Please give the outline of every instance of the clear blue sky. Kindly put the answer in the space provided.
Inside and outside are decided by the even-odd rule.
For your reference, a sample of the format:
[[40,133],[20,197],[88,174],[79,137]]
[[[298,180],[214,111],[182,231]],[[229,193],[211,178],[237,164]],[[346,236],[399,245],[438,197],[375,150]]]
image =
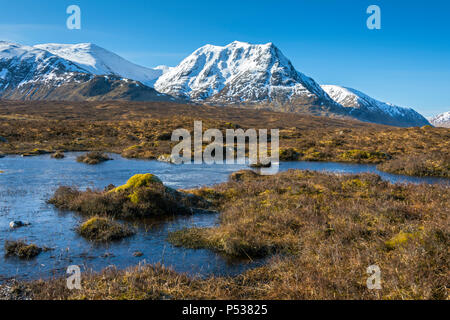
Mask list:
[[[336,84],[355,88],[381,100],[404,106],[411,106],[426,116],[450,110],[450,1],[442,0],[413,1],[393,0],[302,0],[282,1],[244,0],[210,1],[196,0],[183,1],[173,0],[130,0],[126,1],[104,0],[14,0],[0,0],[0,39],[13,41],[28,45],[51,42],[64,43],[93,42],[136,63],[151,67],[161,64],[173,66],[197,48],[207,43],[221,45],[237,40],[253,43],[274,42],[292,62],[298,70],[312,77],[321,84]],[[82,12],[82,30],[68,30],[66,26],[66,7],[72,4],[80,5]],[[382,30],[368,30],[366,26],[366,8],[372,4],[380,5],[382,17]]]

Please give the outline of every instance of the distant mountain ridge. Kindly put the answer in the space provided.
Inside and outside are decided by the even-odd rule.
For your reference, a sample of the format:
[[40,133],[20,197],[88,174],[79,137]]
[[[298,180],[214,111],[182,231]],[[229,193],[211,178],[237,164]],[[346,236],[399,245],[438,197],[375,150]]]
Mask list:
[[138,81],[148,86],[152,86],[157,79],[164,73],[160,70],[143,67],[130,62],[114,53],[100,47],[94,44],[89,43],[71,44],[57,44],[51,43],[49,44],[42,44],[33,46],[36,48],[48,51],[55,55],[72,62],[92,74],[97,75],[114,75]]
[[147,68],[134,64],[111,52],[93,44],[86,43],[70,45],[66,44],[43,44],[30,47],[8,42],[0,41],[0,98],[19,100],[86,100],[101,101],[112,100],[193,102],[227,106],[228,105],[264,107],[280,111],[355,118],[360,120],[398,126],[421,126],[429,123],[425,118],[410,108],[404,108],[378,101],[356,90],[337,86],[321,86],[311,78],[296,70],[292,64],[273,43],[261,44],[251,44],[237,41],[225,46],[206,45],[198,49],[174,67],[160,66],[153,68]]
[[360,120],[402,126],[421,126],[429,124],[428,120],[411,108],[406,108],[379,101],[357,90],[333,85],[322,85],[322,87],[332,99],[343,106],[348,109],[348,113]]
[[347,116],[361,120],[399,126],[422,126],[430,123],[423,116],[409,108],[404,108],[378,101],[356,90],[335,86],[320,86],[311,78],[296,70],[291,63],[273,43],[255,45],[236,41],[226,46],[219,46],[207,45],[198,49],[186,58],[177,66],[169,70],[156,81],[155,87],[158,91],[189,100],[218,104],[264,104],[276,110],[295,112],[304,112],[321,115],[328,115]]
[[76,101],[87,100],[125,100],[148,101],[174,101],[173,97],[158,92],[154,89],[144,85],[138,81],[127,79],[113,73],[106,75],[98,75],[90,69],[88,65],[66,59],[41,48],[25,46],[10,42],[0,41],[0,98],[15,100],[72,100]]
[[448,111],[431,118],[430,121],[434,126],[439,127],[443,127],[450,128],[450,111]]

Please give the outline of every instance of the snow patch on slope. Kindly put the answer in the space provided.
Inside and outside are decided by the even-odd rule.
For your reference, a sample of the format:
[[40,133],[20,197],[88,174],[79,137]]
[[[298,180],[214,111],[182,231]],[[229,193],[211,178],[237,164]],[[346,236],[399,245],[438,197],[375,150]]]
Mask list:
[[86,73],[87,71],[79,67],[71,62],[52,54],[48,51],[33,47],[20,45],[12,42],[0,41],[0,82],[6,83],[3,88],[4,91],[9,87],[20,87],[30,83],[40,82],[45,83],[51,82],[55,84],[58,82],[65,81],[72,76],[74,72],[82,73]]
[[434,126],[439,127],[450,127],[450,111],[448,111],[431,118],[430,121]]
[[160,75],[164,74],[171,70],[172,69],[174,68],[172,67],[171,67],[164,65],[159,65],[153,68],[155,70],[159,70],[161,72]]
[[357,111],[366,110],[375,113],[381,113],[387,116],[398,119],[404,117],[416,118],[418,120],[427,120],[412,109],[397,106],[392,104],[379,101],[355,89],[332,85],[321,85],[322,89],[336,102],[347,108],[352,108],[351,113]]
[[56,55],[72,62],[91,73],[95,75],[115,75],[130,79],[139,81],[148,86],[152,86],[157,78],[162,74],[161,70],[155,70],[134,64],[114,53],[104,49],[94,44],[89,43],[73,44],[57,44],[52,43],[36,45],[35,48],[46,50]]

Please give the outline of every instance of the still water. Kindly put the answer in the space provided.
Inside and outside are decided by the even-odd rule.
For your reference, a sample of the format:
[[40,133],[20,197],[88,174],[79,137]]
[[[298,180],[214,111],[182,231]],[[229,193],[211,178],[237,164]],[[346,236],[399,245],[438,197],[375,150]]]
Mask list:
[[[243,165],[173,165],[156,161],[132,160],[122,158],[117,155],[111,155],[115,160],[92,166],[76,162],[77,153],[67,153],[65,158],[60,160],[51,159],[49,155],[24,158],[17,156],[10,156],[0,159],[0,202],[0,282],[11,278],[26,279],[46,278],[55,275],[62,275],[69,265],[79,265],[84,270],[99,270],[112,265],[123,268],[143,262],[150,263],[161,263],[177,271],[199,276],[216,275],[234,275],[263,263],[263,261],[245,261],[231,260],[208,250],[193,250],[174,247],[166,241],[168,232],[186,227],[197,226],[214,226],[217,222],[218,214],[199,214],[149,222],[137,225],[138,232],[134,236],[124,240],[107,244],[90,243],[76,234],[75,229],[83,219],[80,215],[70,212],[63,212],[46,203],[58,186],[65,185],[76,186],[82,189],[89,187],[102,189],[109,184],[122,185],[134,174],[150,172],[157,175],[166,185],[175,188],[191,188],[220,183],[226,181],[230,173],[247,167]],[[280,170],[301,169],[349,173],[373,172],[392,182],[411,183],[436,183],[449,184],[449,179],[407,177],[378,172],[373,165],[309,162],[287,162],[280,164]],[[22,240],[53,249],[42,253],[34,259],[26,261],[10,257],[5,257],[3,245],[5,240]],[[11,230],[8,223],[13,220],[30,221],[30,226]],[[136,250],[145,254],[140,257],[132,256]]]

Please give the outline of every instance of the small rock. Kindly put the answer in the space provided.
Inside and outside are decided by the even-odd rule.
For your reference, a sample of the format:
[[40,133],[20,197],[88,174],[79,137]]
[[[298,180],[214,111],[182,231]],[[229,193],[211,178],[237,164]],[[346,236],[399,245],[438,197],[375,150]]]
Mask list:
[[139,257],[143,256],[143,253],[139,251],[137,251],[133,253],[134,258],[135,257]]
[[28,226],[31,224],[27,222],[17,221],[11,221],[9,225],[11,229],[14,229],[19,228],[24,226]]

